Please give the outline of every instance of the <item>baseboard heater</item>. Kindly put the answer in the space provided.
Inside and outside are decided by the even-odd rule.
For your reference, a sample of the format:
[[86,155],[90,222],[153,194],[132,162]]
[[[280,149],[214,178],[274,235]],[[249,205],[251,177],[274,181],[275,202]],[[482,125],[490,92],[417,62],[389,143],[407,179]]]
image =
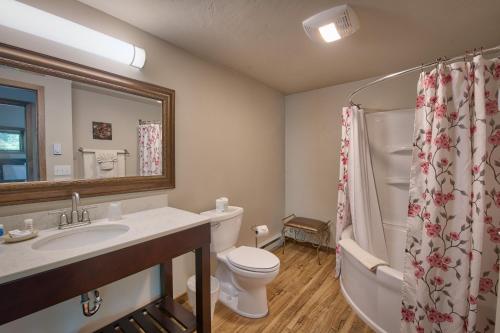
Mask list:
[[259,248],[265,249],[266,250],[271,251],[281,246],[282,245],[282,241],[281,234],[276,234],[271,238],[265,241],[265,243],[258,244]]

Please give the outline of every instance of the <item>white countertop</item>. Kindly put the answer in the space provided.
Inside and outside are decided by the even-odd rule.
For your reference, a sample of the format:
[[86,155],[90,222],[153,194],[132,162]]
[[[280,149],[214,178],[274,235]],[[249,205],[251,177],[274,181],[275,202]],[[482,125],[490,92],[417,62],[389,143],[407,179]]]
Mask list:
[[110,222],[105,219],[93,221],[91,225],[77,227],[68,230],[82,229],[98,225],[123,224],[129,227],[128,231],[114,238],[100,242],[75,248],[56,251],[52,250],[34,250],[31,245],[42,238],[66,231],[67,230],[49,229],[40,231],[38,237],[23,242],[8,244],[0,243],[0,284],[45,271],[80,261],[153,239],[184,230],[209,222],[208,217],[186,211],[168,207],[164,207],[123,215],[122,221]]

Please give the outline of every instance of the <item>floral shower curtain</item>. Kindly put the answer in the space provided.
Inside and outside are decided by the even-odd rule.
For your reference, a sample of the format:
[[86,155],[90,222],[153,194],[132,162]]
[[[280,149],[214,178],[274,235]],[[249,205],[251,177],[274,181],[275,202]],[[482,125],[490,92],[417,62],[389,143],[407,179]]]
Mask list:
[[410,184],[410,196],[408,212],[408,229],[403,290],[402,317],[402,332],[494,332],[494,326],[500,251],[500,149],[500,116],[498,102],[498,93],[500,81],[500,60],[487,60],[478,55],[472,62],[462,62],[449,65],[440,65],[429,73],[422,73],[419,80],[416,106],[413,155]]
[[139,172],[140,176],[145,176],[162,175],[162,129],[160,124],[143,124],[138,126],[139,163]]
[[350,209],[347,190],[348,190],[348,171],[349,149],[351,137],[351,129],[352,113],[355,107],[344,107],[342,111],[342,126],[340,156],[339,181],[338,186],[338,200],[337,207],[336,230],[336,269],[335,274],[338,278],[340,274],[341,258],[341,249],[339,243],[342,232],[345,228],[351,224]]

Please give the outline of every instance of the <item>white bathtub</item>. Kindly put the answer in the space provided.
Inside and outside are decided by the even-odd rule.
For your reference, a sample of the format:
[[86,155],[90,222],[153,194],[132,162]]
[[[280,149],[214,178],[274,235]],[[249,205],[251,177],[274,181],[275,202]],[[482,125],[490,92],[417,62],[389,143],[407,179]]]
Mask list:
[[[369,270],[358,261],[354,255],[342,248],[341,279],[340,277],[341,290],[347,301],[361,319],[377,332],[398,333],[400,329],[401,290],[403,275],[401,271],[403,266],[404,248],[406,234],[405,229],[399,226],[383,225],[390,259],[392,267],[388,266],[379,266],[375,273]],[[342,234],[342,239],[353,238],[352,227],[348,227]]]

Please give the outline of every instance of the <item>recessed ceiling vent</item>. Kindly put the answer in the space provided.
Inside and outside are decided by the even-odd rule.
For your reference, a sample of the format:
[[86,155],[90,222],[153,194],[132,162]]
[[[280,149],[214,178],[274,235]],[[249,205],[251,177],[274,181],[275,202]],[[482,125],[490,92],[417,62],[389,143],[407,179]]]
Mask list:
[[321,12],[303,21],[303,26],[306,33],[311,40],[318,42],[325,42],[329,43],[345,37],[352,34],[358,30],[360,26],[357,15],[351,7],[347,5],[340,5]]

